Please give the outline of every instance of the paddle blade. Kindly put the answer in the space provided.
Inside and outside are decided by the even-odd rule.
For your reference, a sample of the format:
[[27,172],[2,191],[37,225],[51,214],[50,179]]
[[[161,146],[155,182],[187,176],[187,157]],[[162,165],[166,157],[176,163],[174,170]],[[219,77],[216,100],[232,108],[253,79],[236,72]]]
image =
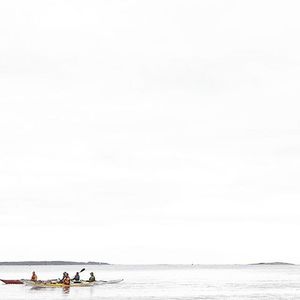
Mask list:
[[80,272],[80,273],[86,270],[84,269],[86,268],[83,268]]

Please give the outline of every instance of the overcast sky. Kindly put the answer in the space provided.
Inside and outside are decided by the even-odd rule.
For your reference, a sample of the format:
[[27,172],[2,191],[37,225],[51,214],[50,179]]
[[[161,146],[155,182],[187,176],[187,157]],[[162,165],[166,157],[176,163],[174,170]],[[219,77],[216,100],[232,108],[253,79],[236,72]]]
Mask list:
[[0,221],[1,239],[0,260],[93,260],[114,263],[246,263],[278,260],[300,263],[300,243],[298,237],[300,225],[300,82],[299,1],[168,0],[136,1],[103,0],[99,1],[31,1],[13,0],[0,2]]

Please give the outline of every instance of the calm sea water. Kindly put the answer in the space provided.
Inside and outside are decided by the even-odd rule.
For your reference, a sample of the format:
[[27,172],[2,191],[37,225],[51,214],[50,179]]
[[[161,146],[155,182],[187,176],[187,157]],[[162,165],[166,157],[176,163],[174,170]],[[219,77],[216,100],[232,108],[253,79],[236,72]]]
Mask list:
[[[83,279],[88,277],[90,271],[94,271],[96,278],[106,280],[124,278],[124,282],[118,284],[79,288],[71,288],[67,291],[59,288],[54,289],[46,288],[37,290],[23,285],[0,285],[0,300],[27,300],[31,299],[46,300],[101,300],[107,300],[111,299],[118,300],[140,299],[144,300],[173,299],[181,300],[212,299],[286,299],[300,299],[300,266],[209,266],[193,265],[185,266],[181,265],[131,266],[111,265],[109,266],[86,266],[86,271],[81,274]],[[12,266],[0,267],[0,278],[6,279],[29,278],[33,269],[36,271],[40,279],[59,278],[64,270],[72,275],[85,266],[37,266],[33,267],[27,266],[18,267]]]

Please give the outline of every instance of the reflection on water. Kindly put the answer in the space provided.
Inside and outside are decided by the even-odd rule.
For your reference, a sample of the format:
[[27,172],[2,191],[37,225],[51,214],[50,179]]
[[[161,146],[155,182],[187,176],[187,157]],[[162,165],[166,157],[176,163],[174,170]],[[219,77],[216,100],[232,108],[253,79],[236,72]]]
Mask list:
[[30,290],[38,290],[45,289],[43,287],[35,286],[34,286],[30,288],[32,289]]
[[70,292],[70,287],[63,287],[63,293],[65,294],[69,294]]
[[[0,285],[0,299],[7,300],[97,300],[101,299],[110,300],[175,300],[194,300],[202,299],[219,300],[282,299],[300,299],[300,266],[201,266],[197,265],[189,266],[119,266],[88,266],[87,270],[81,274],[82,279],[88,278],[90,271],[94,272],[98,280],[108,280],[124,278],[124,281],[118,284],[106,284],[90,287],[73,287],[55,288],[33,287],[22,285]],[[66,269],[71,274],[77,271],[78,266],[34,266],[40,279],[57,278],[61,271]],[[0,267],[0,278],[15,279],[29,277],[33,267],[21,266]]]

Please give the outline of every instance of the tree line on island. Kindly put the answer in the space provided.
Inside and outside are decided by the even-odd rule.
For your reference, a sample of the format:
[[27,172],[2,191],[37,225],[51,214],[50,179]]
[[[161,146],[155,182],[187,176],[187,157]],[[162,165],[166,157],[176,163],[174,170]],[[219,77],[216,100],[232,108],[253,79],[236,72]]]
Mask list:
[[102,262],[96,262],[92,261],[86,262],[65,261],[12,261],[10,262],[0,262],[0,265],[33,265],[31,266],[36,265],[109,265],[108,263]]

